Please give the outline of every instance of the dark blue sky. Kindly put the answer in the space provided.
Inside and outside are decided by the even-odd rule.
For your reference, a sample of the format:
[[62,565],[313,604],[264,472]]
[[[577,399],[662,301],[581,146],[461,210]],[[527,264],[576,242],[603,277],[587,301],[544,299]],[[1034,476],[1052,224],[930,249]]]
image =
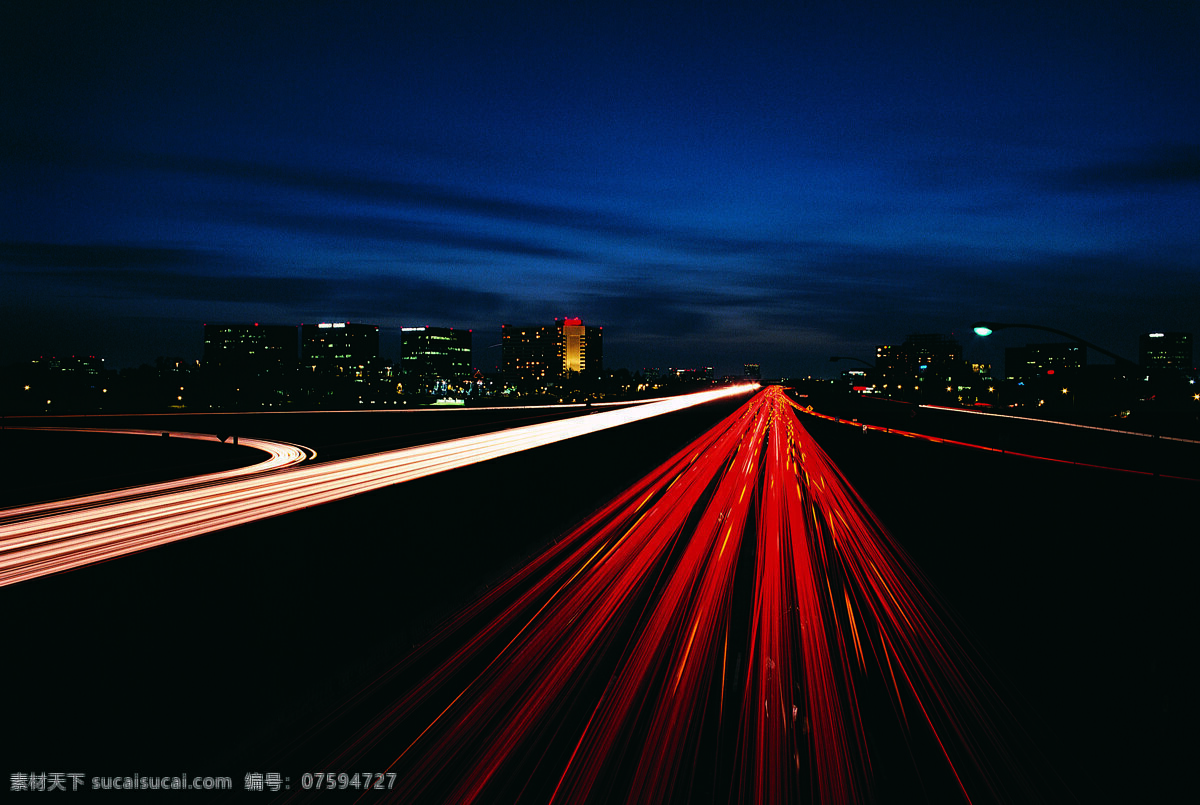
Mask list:
[[474,328],[476,364],[488,370],[498,361],[499,324],[542,323],[568,314],[605,327],[607,366],[715,365],[721,374],[758,360],[767,376],[830,372],[830,354],[865,356],[911,332],[957,333],[970,356],[1002,363],[1001,345],[1046,339],[1030,331],[982,345],[969,332],[977,318],[1056,326],[1134,358],[1138,332],[1200,329],[1200,3],[1055,3],[687,2],[637,9],[606,3],[443,3],[337,4],[6,3],[0,11],[0,322],[0,365],[42,354],[98,354],[119,368],[167,356],[200,357],[203,322],[352,320],[382,325],[384,354],[398,358],[398,327],[423,324]]

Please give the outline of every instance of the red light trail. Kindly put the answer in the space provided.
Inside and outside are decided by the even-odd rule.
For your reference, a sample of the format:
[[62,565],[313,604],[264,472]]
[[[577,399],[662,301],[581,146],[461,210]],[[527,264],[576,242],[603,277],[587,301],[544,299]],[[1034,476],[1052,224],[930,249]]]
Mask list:
[[[809,416],[870,431],[889,434],[926,442],[1002,454],[1015,457],[1108,471],[1150,476],[1154,475],[1175,480],[1200,481],[1195,475],[1179,475],[1100,464],[1016,451],[1006,448],[990,446],[909,431],[888,426],[875,425],[816,412],[809,406],[797,409]],[[1150,434],[1118,430],[1004,414],[997,414],[938,406],[923,405],[919,407],[956,413],[1032,422],[1059,427],[1066,427],[1182,443],[1194,443],[1194,440],[1168,436],[1154,436]]]
[[[890,700],[908,742],[936,763],[955,801],[1034,800],[993,725],[1003,708],[932,600],[918,570],[799,423],[794,404],[777,388],[768,388],[447,623],[388,674],[297,743],[320,740],[356,718],[356,708],[373,708],[369,723],[344,730],[353,736],[313,767],[342,771],[383,768],[397,776],[392,791],[363,793],[408,802],[618,801],[857,802],[871,797],[875,764],[862,696]],[[384,699],[394,679],[415,674],[420,681]],[[1015,776],[1020,791],[1005,790]]]
[[126,555],[187,538],[283,514],[490,459],[676,411],[724,397],[747,393],[753,386],[743,385],[658,400],[576,417],[355,458],[302,466],[283,466],[306,457],[302,448],[243,439],[240,443],[278,452],[265,464],[221,474],[152,485],[57,502],[0,511],[0,587]]

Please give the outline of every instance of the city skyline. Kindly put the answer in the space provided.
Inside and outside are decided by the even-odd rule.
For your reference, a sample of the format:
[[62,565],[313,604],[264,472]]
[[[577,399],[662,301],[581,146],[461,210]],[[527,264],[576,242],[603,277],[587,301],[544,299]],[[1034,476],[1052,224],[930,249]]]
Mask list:
[[754,360],[768,376],[825,375],[830,355],[863,355],[912,333],[944,333],[963,341],[964,357],[1000,365],[1004,347],[1035,340],[1022,334],[984,342],[969,333],[976,319],[1053,325],[1135,359],[1138,333],[1199,331],[1200,105],[1197,7],[1184,4],[893,4],[858,8],[822,3],[665,5],[649,9],[582,4],[505,7],[465,2],[314,9],[9,4],[0,24],[6,92],[0,97],[0,271],[4,327],[0,366],[48,354],[96,354],[120,368],[168,357],[198,358],[204,321],[376,322],[384,354],[397,354],[402,326],[418,323],[476,330],[574,315],[607,326],[605,363],[615,367],[714,365],[725,375]]
[[[155,363],[193,363],[197,366],[214,363],[207,353],[210,347],[208,331],[214,329],[261,328],[274,331],[295,330],[295,355],[288,360],[298,365],[304,364],[305,331],[322,332],[321,328],[371,328],[378,338],[380,326],[367,322],[317,322],[294,324],[281,324],[269,322],[206,322],[202,326],[200,357],[194,359],[157,353]],[[1192,333],[1172,332],[1137,333],[1137,351],[1127,364],[1144,367],[1176,367],[1186,375],[1195,371],[1194,360],[1190,358]],[[992,350],[999,360],[994,369],[1001,374],[1006,364],[1029,350],[1078,350],[1082,366],[1112,363],[1111,357],[1088,352],[1065,334],[1048,339],[1038,334],[1040,328],[1011,323],[1005,327],[1020,334],[1010,334],[1003,347]],[[932,339],[952,344],[961,352],[964,347],[962,339],[940,333],[908,333],[904,339],[895,336],[890,343],[875,345],[869,361],[857,356],[829,357],[829,364],[809,378],[830,379],[845,375],[847,364],[837,365],[837,361],[849,360],[886,370],[891,359],[885,352],[903,347],[914,339]],[[468,337],[474,332],[471,328],[426,325],[400,326],[399,338],[379,342],[370,352],[374,358],[400,363],[408,353],[402,344],[416,331],[458,332]],[[476,359],[474,348],[467,369],[494,374],[503,373],[502,353],[490,353],[503,347],[504,330],[552,330],[562,322],[583,323],[579,318],[555,319],[555,325],[529,323],[522,325],[500,324],[500,343],[477,346],[477,350],[497,361],[493,366]],[[653,367],[643,361],[630,366],[611,367],[632,372],[642,371],[714,369],[712,362],[700,361],[691,365],[666,362]],[[105,356],[85,353],[56,355],[43,353],[8,365],[9,369],[18,370],[30,363],[64,359],[86,359],[108,361]],[[739,367],[729,362],[731,370],[752,368],[761,376],[760,363],[748,360]],[[105,368],[109,370],[134,369],[134,365],[120,366],[110,363]],[[738,375],[739,371],[715,372],[715,376],[730,377]],[[960,355],[956,361],[971,366],[972,360],[962,360]],[[1123,341],[1132,341],[1132,334],[1123,333]],[[992,367],[992,363],[980,362],[976,366]],[[1161,344],[1154,339],[1166,339]],[[594,328],[602,331],[603,324]]]

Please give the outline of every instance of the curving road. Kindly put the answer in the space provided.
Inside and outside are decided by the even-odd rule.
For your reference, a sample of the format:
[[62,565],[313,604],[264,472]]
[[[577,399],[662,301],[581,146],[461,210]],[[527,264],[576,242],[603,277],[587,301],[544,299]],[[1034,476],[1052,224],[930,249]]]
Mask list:
[[[0,587],[153,548],[160,545],[325,503],[463,466],[671,412],[752,390],[754,386],[744,385],[703,392],[568,419],[321,464],[283,467],[262,473],[262,464],[236,471],[236,476],[194,478],[28,507],[0,511]],[[252,440],[242,439],[240,444],[263,447]]]
[[[317,453],[311,448],[283,442],[250,438],[241,438],[238,445],[267,453],[267,458],[255,464],[212,473],[82,496],[65,500],[50,501],[7,509],[0,511],[0,522],[22,519],[37,514],[56,513],[157,494],[168,491],[201,486],[296,465],[315,458]],[[199,441],[221,442],[220,438],[211,434],[156,430],[71,428],[57,427],[19,427],[10,430],[68,432],[99,434],[139,435]]]

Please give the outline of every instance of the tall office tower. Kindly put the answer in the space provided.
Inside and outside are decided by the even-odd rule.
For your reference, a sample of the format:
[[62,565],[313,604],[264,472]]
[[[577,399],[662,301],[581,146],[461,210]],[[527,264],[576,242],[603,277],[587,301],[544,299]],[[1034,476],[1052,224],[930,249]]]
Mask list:
[[926,381],[946,382],[962,369],[962,346],[957,340],[943,335],[935,334],[910,334],[901,345],[877,345],[874,379],[882,393],[889,394],[899,391],[901,395]]
[[574,375],[597,376],[603,369],[603,358],[602,327],[594,326],[585,326],[580,318],[567,318],[555,323],[560,333],[558,340],[561,346],[562,376],[566,378]]
[[301,324],[301,365],[318,374],[334,374],[366,379],[366,368],[379,359],[379,329],[377,325],[342,322],[328,322],[316,324]]
[[557,342],[558,332],[556,328],[540,326],[522,326],[502,325],[501,341],[503,381],[506,387],[519,389],[523,391],[543,390],[558,379],[561,373],[561,361]]
[[1155,370],[1170,369],[1187,372],[1193,368],[1193,357],[1192,334],[1181,332],[1158,332],[1139,335],[1139,365],[1147,369]]
[[546,389],[575,377],[595,377],[603,371],[603,328],[598,326],[585,326],[580,318],[565,318],[550,326],[502,326],[502,367],[506,386],[529,391]]
[[900,348],[896,345],[879,345],[876,347],[875,374],[874,379],[879,389],[892,389],[897,381],[901,376]]
[[927,373],[932,376],[945,377],[957,369],[962,357],[962,344],[954,339],[934,332],[933,334],[910,334],[901,346],[905,368],[910,374],[921,375]]
[[759,364],[755,363],[746,363],[744,366],[744,377],[750,379],[754,379],[756,380],[761,379],[761,369]]
[[463,383],[471,377],[472,330],[424,326],[401,328],[401,378],[407,392],[434,393],[449,386]]
[[297,355],[297,331],[295,326],[264,325],[256,324],[204,324],[204,361],[205,367],[244,374],[257,374],[270,373],[294,366]]

